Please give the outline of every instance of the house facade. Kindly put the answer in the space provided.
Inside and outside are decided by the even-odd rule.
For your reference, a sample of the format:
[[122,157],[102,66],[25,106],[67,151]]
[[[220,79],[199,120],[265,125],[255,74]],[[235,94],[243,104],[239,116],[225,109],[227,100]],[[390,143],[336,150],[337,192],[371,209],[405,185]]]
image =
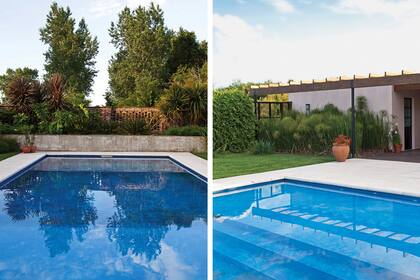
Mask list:
[[409,73],[403,72],[399,74],[370,75],[365,77],[355,76],[351,78],[340,77],[327,79],[319,81],[314,80],[306,82],[302,81],[299,83],[263,85],[253,86],[249,92],[256,100],[269,94],[287,93],[293,109],[298,111],[305,112],[315,109],[320,109],[329,104],[333,104],[343,111],[351,109],[352,105],[352,89],[353,87],[355,100],[359,96],[363,96],[367,99],[369,110],[375,112],[386,111],[389,115],[394,117],[394,120],[398,125],[400,131],[403,150],[420,149],[420,74]]

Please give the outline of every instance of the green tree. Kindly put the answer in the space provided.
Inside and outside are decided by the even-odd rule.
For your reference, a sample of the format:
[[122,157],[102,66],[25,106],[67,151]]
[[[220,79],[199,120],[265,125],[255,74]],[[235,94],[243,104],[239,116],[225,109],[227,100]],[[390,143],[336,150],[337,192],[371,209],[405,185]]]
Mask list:
[[27,67],[23,67],[25,68],[20,68],[12,69],[8,68],[5,73],[6,74],[0,75],[0,104],[2,100],[2,96],[4,99],[9,85],[10,85],[10,83],[18,78],[26,78],[30,80],[36,80],[38,77],[38,70],[29,68]]
[[153,106],[160,96],[168,78],[168,72],[167,65],[170,49],[170,41],[171,33],[164,23],[163,11],[156,5],[152,4],[147,8],[140,6],[133,11],[126,7],[119,15],[119,19],[117,23],[112,23],[109,32],[117,52],[112,58],[108,69],[110,80],[109,84],[110,88],[106,96],[108,101],[112,100],[117,104],[140,106]]
[[195,33],[186,30],[181,27],[178,32],[173,35],[171,39],[171,50],[168,62],[168,70],[171,77],[181,67],[188,67],[186,68],[195,67],[201,67],[207,60],[207,42],[205,41],[199,42],[196,37]]
[[75,28],[76,22],[72,15],[69,7],[64,8],[59,6],[55,2],[51,5],[46,24],[40,31],[41,41],[48,46],[48,50],[44,54],[46,62],[45,63],[46,79],[54,74],[59,73],[64,76],[70,88],[85,98],[91,93],[93,82],[97,72],[95,68],[95,58],[98,53],[99,44],[96,37],[92,37],[84,19],[81,19],[78,24],[77,29]]

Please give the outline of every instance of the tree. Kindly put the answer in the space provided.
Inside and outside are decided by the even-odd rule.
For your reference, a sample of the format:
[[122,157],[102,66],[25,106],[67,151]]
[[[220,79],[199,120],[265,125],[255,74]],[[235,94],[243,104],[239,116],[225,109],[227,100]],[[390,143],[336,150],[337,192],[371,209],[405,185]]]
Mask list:
[[11,82],[15,80],[20,77],[29,79],[30,80],[36,80],[38,77],[38,70],[29,68],[27,67],[23,67],[25,68],[20,68],[12,69],[8,68],[5,73],[6,74],[0,75],[0,98],[3,94],[3,97],[5,97],[7,90],[7,89]]
[[75,29],[76,22],[72,15],[69,7],[66,8],[60,7],[54,2],[51,6],[47,19],[46,25],[40,31],[41,41],[48,45],[48,50],[44,54],[46,61],[44,65],[47,79],[55,73],[59,73],[64,76],[70,88],[75,92],[81,94],[85,99],[91,92],[94,79],[97,73],[95,66],[95,58],[98,53],[99,44],[96,37],[92,37],[84,19],[79,20],[77,29]]
[[140,6],[133,11],[126,7],[119,15],[119,19],[117,23],[112,23],[109,32],[112,42],[117,49],[117,53],[112,58],[108,69],[110,80],[110,89],[107,95],[107,100],[113,100],[118,104],[141,106],[153,106],[158,99],[163,89],[168,78],[168,71],[167,66],[170,48],[170,32],[164,23],[163,11],[156,5],[152,4],[147,8]]
[[178,32],[173,35],[171,39],[171,49],[170,56],[168,62],[168,69],[171,77],[180,67],[196,67],[200,68],[207,60],[207,42],[204,41],[200,42],[197,39],[195,33],[186,30],[181,27]]

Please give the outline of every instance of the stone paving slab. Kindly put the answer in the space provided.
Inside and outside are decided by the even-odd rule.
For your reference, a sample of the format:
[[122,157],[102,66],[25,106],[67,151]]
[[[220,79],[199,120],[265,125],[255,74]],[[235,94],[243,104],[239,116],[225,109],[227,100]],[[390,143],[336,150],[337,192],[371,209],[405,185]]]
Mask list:
[[288,179],[335,185],[352,188],[406,195],[420,197],[420,163],[415,163],[375,160],[362,159],[352,159],[342,163],[332,162],[274,171],[233,177],[215,180],[213,184],[213,192],[230,189],[253,184],[269,182],[275,180]]

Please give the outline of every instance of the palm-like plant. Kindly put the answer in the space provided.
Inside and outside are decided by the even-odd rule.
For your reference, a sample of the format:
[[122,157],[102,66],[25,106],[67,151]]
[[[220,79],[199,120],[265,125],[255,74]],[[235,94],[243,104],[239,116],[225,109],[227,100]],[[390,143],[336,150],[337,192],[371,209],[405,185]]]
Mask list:
[[191,124],[196,125],[205,123],[207,114],[207,85],[203,83],[199,82],[193,86],[189,92],[189,115]]
[[187,106],[188,102],[188,96],[185,92],[184,88],[177,85],[174,85],[167,89],[164,93],[159,103],[159,106],[162,111],[170,120],[173,124],[180,125],[184,124],[184,116],[187,110],[188,110]]
[[61,74],[55,73],[49,79],[45,81],[44,85],[45,97],[47,103],[50,110],[55,112],[61,110],[68,108],[68,104],[65,98],[66,88],[66,83],[65,79]]
[[25,115],[30,115],[33,109],[33,105],[41,99],[42,99],[41,94],[39,82],[35,80],[30,79],[26,77],[19,77],[10,82],[7,88],[6,95],[6,99],[9,104],[14,107],[17,112],[27,114]]

